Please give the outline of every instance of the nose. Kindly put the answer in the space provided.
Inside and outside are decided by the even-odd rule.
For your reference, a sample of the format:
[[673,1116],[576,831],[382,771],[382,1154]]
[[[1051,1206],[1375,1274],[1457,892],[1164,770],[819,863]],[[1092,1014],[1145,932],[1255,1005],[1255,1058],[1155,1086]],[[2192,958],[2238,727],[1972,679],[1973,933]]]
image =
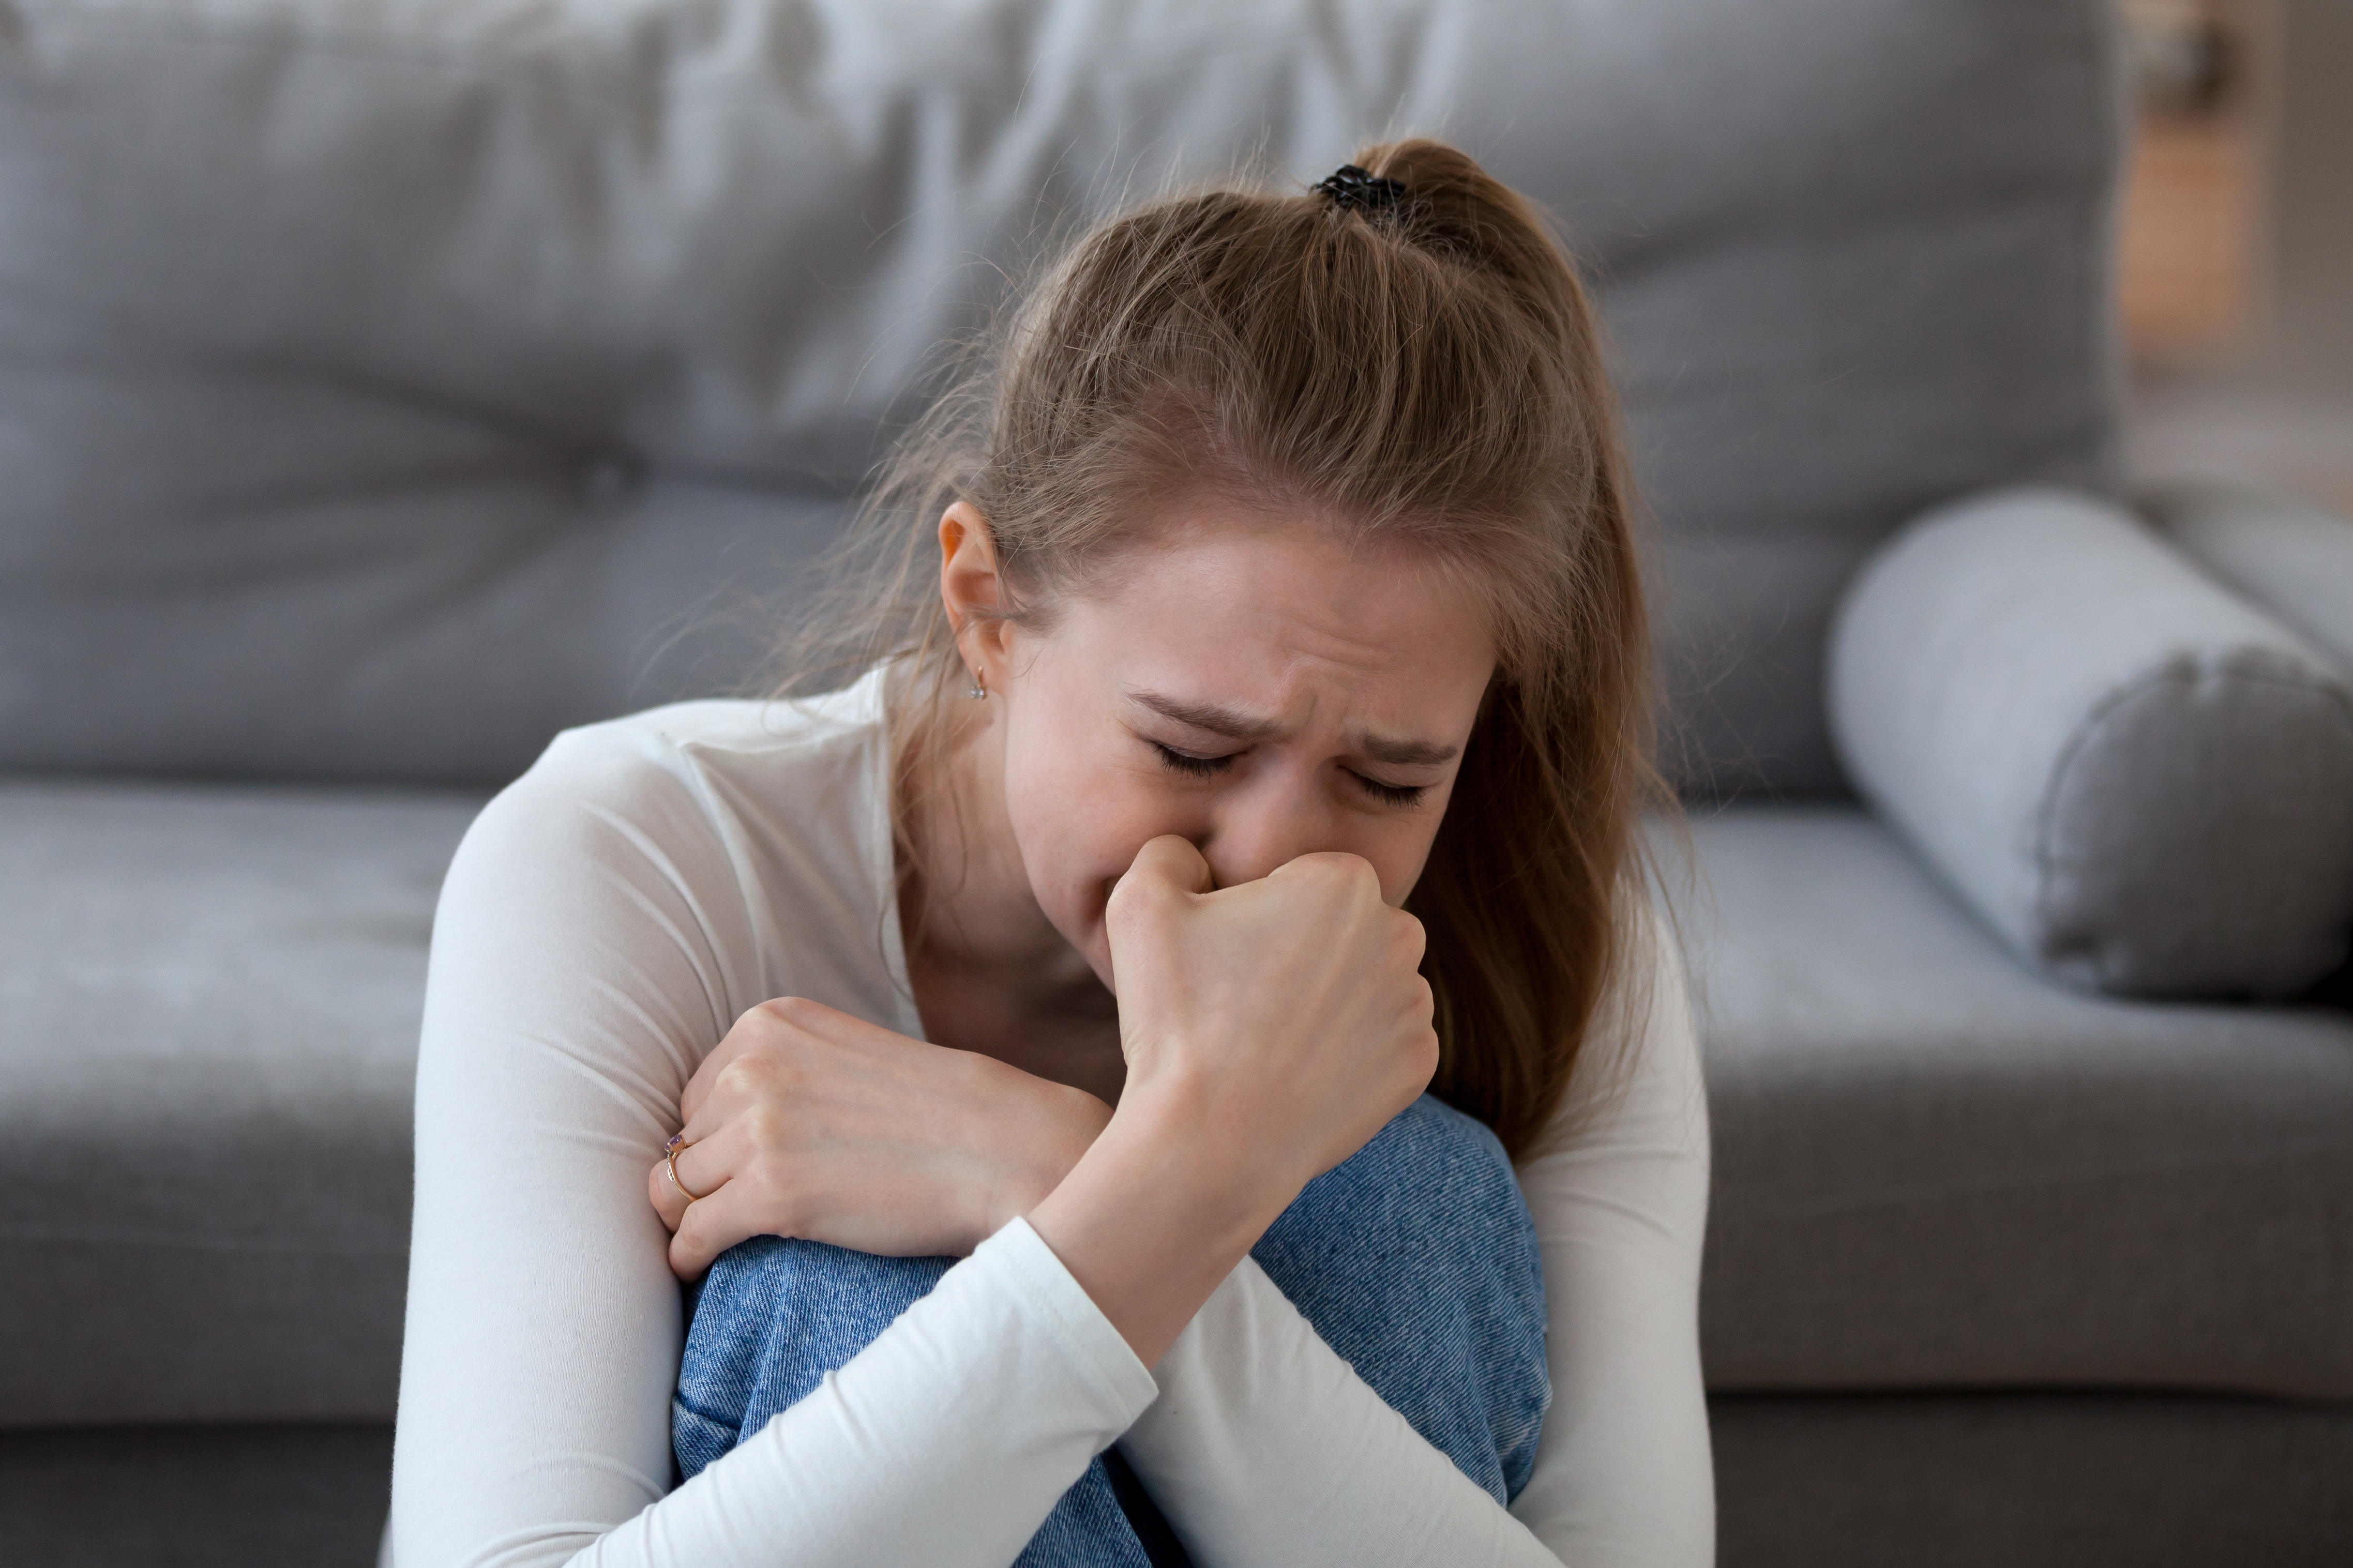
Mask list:
[[1267,778],[1221,799],[1203,837],[1195,840],[1220,887],[1258,879],[1301,855],[1322,851],[1348,849],[1337,831],[1336,815],[1310,781],[1287,778]]

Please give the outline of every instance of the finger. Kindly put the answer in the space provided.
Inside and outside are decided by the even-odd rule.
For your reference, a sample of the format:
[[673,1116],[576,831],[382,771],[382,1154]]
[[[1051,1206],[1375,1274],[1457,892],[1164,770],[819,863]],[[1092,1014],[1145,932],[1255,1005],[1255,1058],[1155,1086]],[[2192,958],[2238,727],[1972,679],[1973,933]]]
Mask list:
[[1164,835],[1150,840],[1141,848],[1122,882],[1136,878],[1141,885],[1159,887],[1194,894],[1207,894],[1215,889],[1215,879],[1208,862],[1192,842],[1177,835]]
[[683,1199],[673,1195],[666,1161],[658,1160],[648,1172],[648,1194],[650,1204],[667,1230],[675,1233],[687,1206]]
[[1407,962],[1417,968],[1428,954],[1428,930],[1418,918],[1407,911],[1398,910],[1396,915],[1404,922],[1399,940],[1406,952]]
[[906,1037],[821,1003],[792,994],[769,999],[747,1010],[696,1069],[681,1099],[681,1116],[693,1137],[693,1128],[728,1078],[728,1069],[750,1056],[813,1038],[841,1044],[855,1043],[864,1037],[903,1041]]
[[1346,882],[1366,883],[1376,898],[1379,894],[1378,875],[1367,859],[1349,852],[1326,850],[1303,853],[1269,872],[1269,880],[1314,873],[1334,876]]
[[691,1142],[681,1149],[674,1163],[665,1154],[649,1173],[649,1191],[655,1208],[667,1228],[676,1233],[692,1204],[708,1198],[727,1184],[737,1163],[733,1146],[735,1141],[723,1128],[711,1139]]
[[758,1223],[750,1199],[736,1190],[724,1189],[691,1205],[671,1239],[668,1256],[672,1271],[681,1279],[691,1281],[701,1278],[722,1253],[754,1236],[772,1233],[769,1227]]
[[[771,1089],[777,1055],[774,1049],[789,1027],[754,1028],[741,1023],[689,1087],[689,1098],[682,1098],[681,1136],[688,1145],[705,1142],[744,1113],[748,1104]],[[765,1013],[777,1005],[771,1002],[754,1011]]]
[[681,1097],[681,1121],[691,1122],[705,1102],[720,1073],[762,1037],[765,1032],[757,1016],[761,1009],[750,1009],[696,1068]]

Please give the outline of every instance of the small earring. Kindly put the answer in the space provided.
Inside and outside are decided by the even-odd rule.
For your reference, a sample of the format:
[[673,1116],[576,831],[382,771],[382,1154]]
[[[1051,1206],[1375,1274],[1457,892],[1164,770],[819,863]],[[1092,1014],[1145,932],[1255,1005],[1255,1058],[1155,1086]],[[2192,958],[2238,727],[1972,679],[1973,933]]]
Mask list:
[[984,700],[987,695],[983,679],[976,671],[972,676],[972,683],[966,694],[968,698],[974,700]]

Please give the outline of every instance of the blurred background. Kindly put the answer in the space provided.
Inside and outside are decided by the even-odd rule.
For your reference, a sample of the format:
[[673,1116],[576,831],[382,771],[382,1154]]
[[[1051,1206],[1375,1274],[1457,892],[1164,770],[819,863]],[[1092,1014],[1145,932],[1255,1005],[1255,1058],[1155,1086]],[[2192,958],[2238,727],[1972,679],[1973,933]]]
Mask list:
[[2222,471],[2277,485],[2341,510],[2353,509],[2353,4],[2346,0],[2125,0],[2139,104],[2135,156],[2125,205],[2120,287],[2133,377],[2128,437],[2134,468],[2147,475]]

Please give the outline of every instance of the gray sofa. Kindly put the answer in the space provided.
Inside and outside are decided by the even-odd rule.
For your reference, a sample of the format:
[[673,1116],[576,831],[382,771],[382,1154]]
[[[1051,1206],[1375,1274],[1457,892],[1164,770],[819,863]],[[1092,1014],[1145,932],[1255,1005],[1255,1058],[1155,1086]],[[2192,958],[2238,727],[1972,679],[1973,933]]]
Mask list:
[[1657,549],[1652,578],[1698,875],[1682,908],[1701,988],[1718,1153],[1703,1319],[1727,1564],[2340,1563],[2353,1536],[2353,1017],[2337,1003],[2141,1002],[2079,989],[2024,962],[1849,782],[1822,695],[1833,612],[1862,562],[1924,508],[2024,480],[2114,491],[2118,377],[2106,267],[2120,123],[2110,23],[2095,0],[1425,0],[1422,4],[1067,0],[0,0],[0,1557],[74,1563],[364,1563],[382,1519],[403,1307],[413,1053],[437,876],[478,804],[565,725],[747,680],[889,427],[914,406],[938,354],[1056,235],[1134,190],[1250,155],[1313,179],[1387,128],[1449,134],[1563,217],[1600,281]]

